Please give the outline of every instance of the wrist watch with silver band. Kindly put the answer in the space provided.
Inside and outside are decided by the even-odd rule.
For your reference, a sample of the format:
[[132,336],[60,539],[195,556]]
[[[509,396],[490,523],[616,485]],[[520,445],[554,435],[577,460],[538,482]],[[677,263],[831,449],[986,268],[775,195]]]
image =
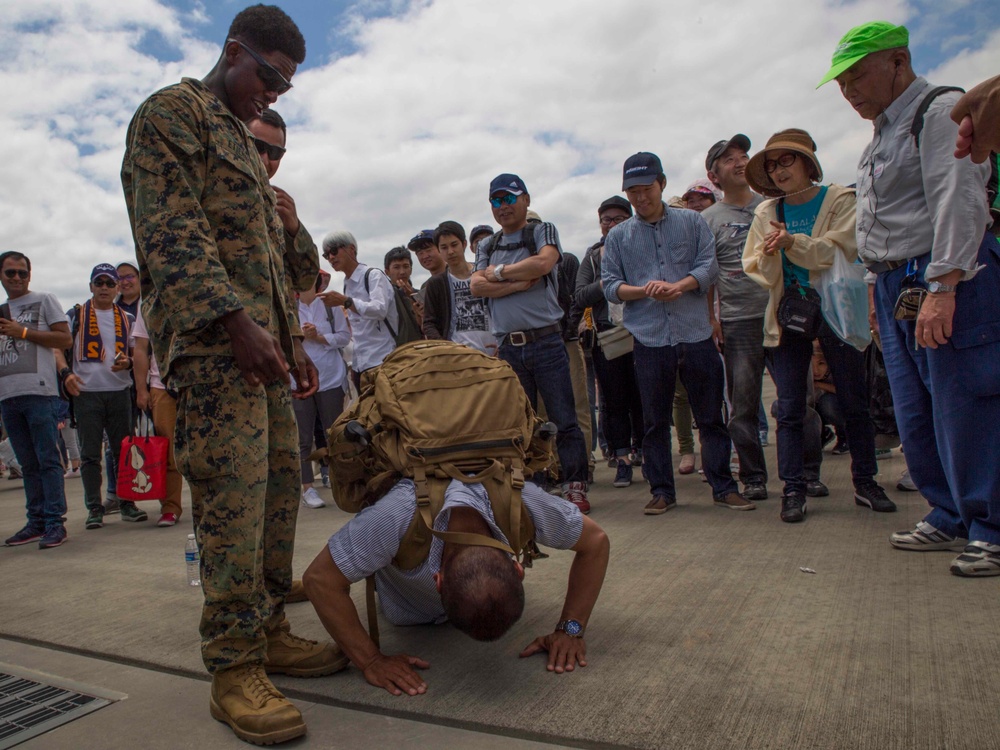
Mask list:
[[555,630],[564,632],[567,636],[581,638],[583,637],[583,627],[580,622],[572,619],[567,619],[557,623]]
[[495,265],[493,272],[494,277],[496,281],[500,282],[504,281],[502,274],[506,264],[502,264]]
[[953,293],[957,291],[957,285],[949,285],[936,281],[932,281],[927,284],[927,289],[930,294],[949,293]]

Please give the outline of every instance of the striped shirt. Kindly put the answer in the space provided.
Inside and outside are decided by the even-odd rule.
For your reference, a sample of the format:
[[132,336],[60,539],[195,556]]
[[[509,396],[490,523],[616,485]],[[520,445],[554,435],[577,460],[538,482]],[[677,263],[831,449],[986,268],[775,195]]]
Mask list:
[[602,264],[602,278],[605,296],[611,303],[622,303],[616,292],[623,283],[641,288],[653,280],[675,283],[690,275],[698,281],[699,289],[682,294],[677,300],[663,302],[648,298],[626,301],[624,309],[624,325],[640,343],[651,348],[703,341],[712,335],[705,292],[717,280],[719,272],[713,235],[707,223],[694,211],[669,208],[664,203],[664,216],[653,225],[635,216],[614,227],[607,236]]
[[[402,571],[391,564],[416,510],[416,492],[412,480],[402,480],[374,505],[364,509],[329,539],[328,548],[335,564],[350,582],[355,583],[375,573],[380,609],[387,620],[395,625],[438,624],[447,619],[433,576],[440,571],[444,541],[434,536],[427,560],[413,570]],[[583,521],[581,512],[572,504],[545,492],[532,483],[526,483],[522,493],[523,503],[536,528],[536,542],[557,549],[569,549],[576,544],[582,532]],[[434,521],[434,530],[447,531],[451,508],[458,506],[473,508],[486,520],[494,537],[506,543],[506,538],[495,522],[489,500],[481,484],[468,485],[453,480],[446,490],[444,507]]]

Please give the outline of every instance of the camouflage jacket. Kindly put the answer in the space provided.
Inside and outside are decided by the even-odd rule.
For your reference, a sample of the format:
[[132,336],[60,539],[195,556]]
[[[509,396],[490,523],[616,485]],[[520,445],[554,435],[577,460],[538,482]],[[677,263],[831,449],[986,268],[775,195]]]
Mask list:
[[[301,335],[284,268],[287,252],[285,233],[276,211],[276,197],[248,130],[202,82],[187,78],[154,94],[139,107],[128,129],[121,177],[139,264],[143,315],[164,382],[175,388],[199,381],[197,368],[180,368],[185,377],[171,378],[180,359],[191,357],[210,363],[212,358],[232,356],[231,341],[218,318],[240,309],[281,342],[286,359],[293,363],[293,337]],[[315,253],[315,245],[306,233],[302,237]],[[318,269],[318,256],[311,261]]]

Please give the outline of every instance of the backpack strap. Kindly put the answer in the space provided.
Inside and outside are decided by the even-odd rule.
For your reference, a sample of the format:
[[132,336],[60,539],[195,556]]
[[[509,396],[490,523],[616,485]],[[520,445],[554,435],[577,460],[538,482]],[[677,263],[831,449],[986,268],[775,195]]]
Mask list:
[[[370,296],[370,290],[369,275],[377,269],[369,267],[366,271],[364,277],[364,284],[366,293]],[[382,322],[385,323],[386,327],[395,342],[397,338],[397,334],[386,317]],[[397,306],[397,313],[398,311],[398,303],[394,292],[390,303]]]
[[[530,256],[535,256],[539,252],[535,238],[535,225],[529,222],[522,229],[521,241],[504,247],[512,250],[524,247],[528,249]],[[490,265],[493,253],[497,250],[501,243],[503,236],[503,231],[501,230],[492,235],[487,248],[486,255],[487,265]],[[543,283],[547,286],[550,282],[550,273],[543,276]]]
[[963,88],[952,86],[940,86],[932,89],[925,95],[918,107],[911,125],[910,132],[918,149],[920,145],[920,134],[924,126],[924,119],[925,115],[933,101],[939,96],[945,93],[953,91],[965,93]]

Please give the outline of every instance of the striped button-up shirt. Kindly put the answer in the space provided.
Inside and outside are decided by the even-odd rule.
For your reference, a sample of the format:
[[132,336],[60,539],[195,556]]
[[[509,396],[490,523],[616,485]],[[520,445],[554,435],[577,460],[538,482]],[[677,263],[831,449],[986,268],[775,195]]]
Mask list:
[[[353,583],[375,573],[380,610],[387,620],[396,625],[443,623],[447,617],[433,578],[440,570],[444,542],[435,536],[432,540],[428,558],[415,569],[404,571],[393,566],[392,562],[417,508],[415,486],[411,480],[402,480],[375,504],[364,509],[329,539],[328,548],[334,562],[346,578]],[[583,526],[582,514],[574,505],[547,493],[529,481],[522,490],[523,504],[535,526],[537,543],[556,549],[570,549],[578,542]],[[495,522],[491,505],[485,490],[480,484],[469,485],[453,480],[446,490],[444,507],[434,520],[434,530],[447,531],[451,509],[458,506],[473,508],[486,520],[494,537],[504,543],[508,541]]]
[[694,211],[669,208],[664,203],[664,216],[654,224],[635,216],[613,228],[607,236],[602,264],[602,279],[606,298],[613,303],[622,303],[617,291],[622,284],[641,287],[652,281],[678,282],[690,275],[698,281],[698,289],[683,294],[673,301],[664,302],[649,298],[625,301],[624,325],[642,345],[652,347],[668,346],[703,341],[712,335],[706,299],[707,289],[717,280],[719,272],[713,235],[707,223]]

